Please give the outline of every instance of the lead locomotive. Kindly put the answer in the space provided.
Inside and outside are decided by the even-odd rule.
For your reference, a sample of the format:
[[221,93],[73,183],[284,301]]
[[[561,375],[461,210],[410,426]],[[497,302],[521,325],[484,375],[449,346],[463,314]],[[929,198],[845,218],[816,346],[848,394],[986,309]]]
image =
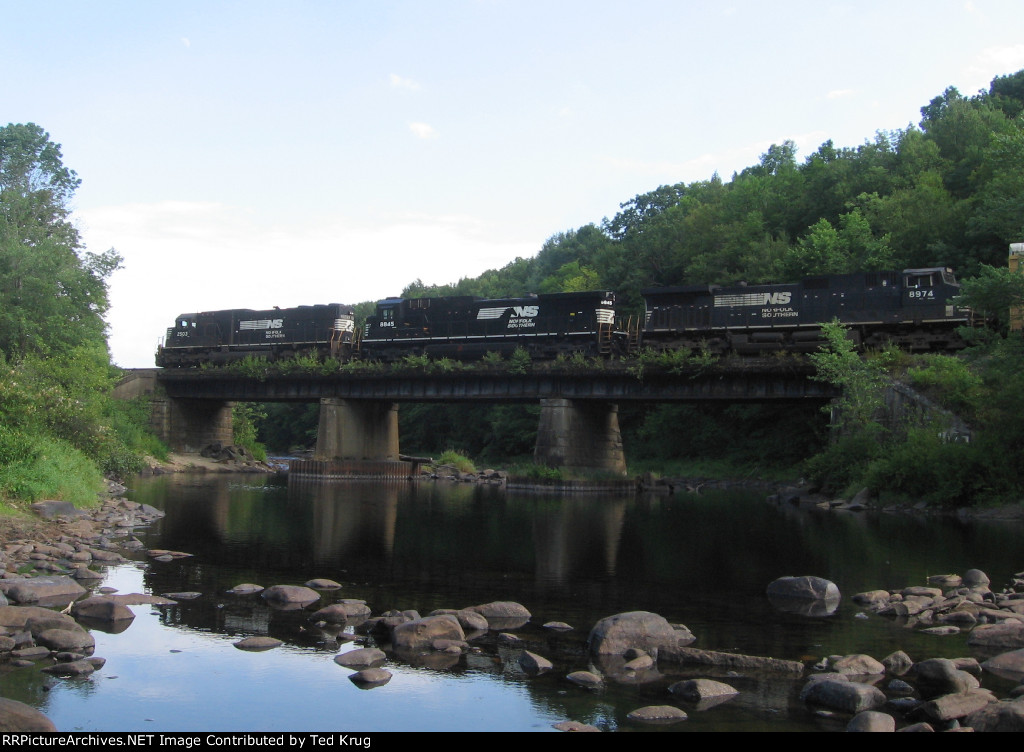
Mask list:
[[551,359],[561,355],[622,356],[646,347],[661,350],[685,348],[751,354],[783,350],[809,353],[822,345],[821,324],[836,320],[847,326],[856,343],[871,347],[892,343],[910,350],[949,350],[964,347],[955,329],[972,322],[971,310],[954,303],[960,289],[950,269],[936,267],[907,270],[810,277],[796,283],[724,287],[712,285],[644,289],[645,315],[642,325],[617,320],[613,291],[542,294],[523,298],[485,299],[470,297],[387,299],[380,301],[361,332],[355,329],[352,307],[337,304],[257,311],[244,309],[180,315],[157,353],[157,366],[175,367],[224,362],[252,355],[271,359],[314,353],[321,357],[393,361],[411,355],[472,359],[494,352],[506,355],[521,347],[534,359]]

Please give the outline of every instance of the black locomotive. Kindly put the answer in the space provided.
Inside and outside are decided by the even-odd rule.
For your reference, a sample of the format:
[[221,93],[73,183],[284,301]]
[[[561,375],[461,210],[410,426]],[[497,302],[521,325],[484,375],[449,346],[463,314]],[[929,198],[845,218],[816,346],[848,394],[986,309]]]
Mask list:
[[335,304],[259,311],[244,309],[180,315],[157,353],[157,366],[176,367],[223,362],[251,355],[273,359],[312,352],[322,357],[392,361],[411,355],[474,359],[493,351],[505,355],[523,347],[534,359],[552,359],[560,355],[622,356],[646,347],[661,350],[685,348],[752,354],[783,350],[809,353],[822,345],[821,323],[838,320],[849,328],[855,343],[872,348],[890,342],[910,350],[952,350],[964,346],[956,328],[973,322],[971,311],[954,303],[960,289],[950,269],[937,267],[810,277],[796,283],[724,287],[712,285],[644,289],[645,317],[642,324],[622,323],[616,316],[613,291],[542,294],[523,298],[485,299],[470,297],[387,299],[380,301],[361,332],[355,330],[352,307]]
[[970,309],[955,304],[960,287],[949,268],[932,267],[890,272],[875,272],[809,277],[797,283],[724,287],[711,285],[644,289],[646,308],[643,343],[656,349],[705,348],[715,352],[759,353],[776,350],[813,352],[823,344],[820,324],[836,319],[849,328],[851,338],[859,345],[876,348],[890,342],[908,351],[960,349],[964,344],[956,328],[973,323]]
[[366,357],[388,361],[411,354],[468,359],[480,357],[491,351],[508,354],[520,347],[526,349],[532,358],[545,359],[577,353],[594,356],[625,354],[625,332],[616,329],[615,296],[610,290],[571,293],[541,294],[525,298],[485,299],[469,297],[389,299],[378,302],[375,314],[367,318],[360,349]]
[[350,306],[331,304],[264,310],[240,309],[184,314],[178,316],[173,327],[167,329],[165,342],[157,350],[156,365],[160,367],[177,367],[196,366],[205,363],[223,363],[250,355],[271,359],[286,358],[296,355],[315,354],[347,360],[351,357],[355,331],[353,311]]

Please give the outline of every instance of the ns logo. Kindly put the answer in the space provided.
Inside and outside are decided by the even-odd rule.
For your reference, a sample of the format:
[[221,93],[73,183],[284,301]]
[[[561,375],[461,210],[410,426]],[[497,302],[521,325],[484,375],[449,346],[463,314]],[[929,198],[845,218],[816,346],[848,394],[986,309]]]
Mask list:
[[784,292],[764,293],[763,295],[764,299],[761,305],[780,305],[789,304],[791,301],[791,292],[786,291]]
[[511,308],[512,313],[512,317],[526,317],[530,318],[538,316],[539,306],[533,305],[529,306],[516,306]]

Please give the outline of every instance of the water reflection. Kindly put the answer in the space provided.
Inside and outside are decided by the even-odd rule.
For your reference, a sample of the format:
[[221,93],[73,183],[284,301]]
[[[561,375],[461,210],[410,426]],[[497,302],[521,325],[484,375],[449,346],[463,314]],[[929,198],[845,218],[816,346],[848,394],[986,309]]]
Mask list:
[[[865,652],[881,658],[899,647],[916,658],[970,654],[963,639],[942,641],[915,633],[881,617],[859,618],[848,596],[863,590],[922,584],[928,574],[982,567],[997,587],[1024,566],[1024,550],[1019,525],[962,523],[954,520],[828,512],[767,504],[760,494],[720,493],[692,496],[621,498],[511,494],[489,487],[427,483],[316,482],[262,478],[188,478],[175,475],[138,484],[133,497],[166,510],[166,518],[143,534],[148,546],[188,551],[194,558],[146,564],[140,585],[150,592],[200,591],[203,597],[152,612],[161,629],[202,639],[204,660],[240,665],[218,653],[224,641],[258,633],[286,641],[286,648],[251,658],[274,666],[282,692],[303,696],[318,684],[276,655],[282,652],[325,659],[351,648],[352,630],[319,629],[308,618],[311,611],[344,598],[364,599],[376,615],[386,610],[459,608],[500,599],[523,602],[535,617],[518,633],[530,648],[556,662],[557,672],[528,680],[516,666],[517,649],[501,645],[493,632],[473,643],[479,651],[461,657],[441,656],[443,665],[408,662],[389,665],[397,675],[385,688],[359,693],[361,718],[369,728],[398,712],[411,714],[410,728],[428,728],[435,721],[416,709],[425,686],[443,695],[444,704],[466,702],[441,728],[488,728],[472,709],[483,695],[506,709],[521,700],[529,710],[507,722],[520,729],[566,718],[610,728],[626,725],[625,714],[641,704],[663,704],[667,685],[684,678],[716,676],[706,669],[689,671],[663,666],[647,675],[621,673],[599,693],[568,686],[563,677],[571,670],[598,669],[587,657],[584,639],[596,620],[621,611],[649,610],[686,625],[699,637],[694,646],[812,662],[827,654]],[[691,718],[690,728],[814,727],[796,696],[794,680],[729,676],[740,697]],[[823,576],[837,583],[845,596],[834,614],[812,615],[775,612],[764,595],[766,583],[783,575]],[[340,581],[343,590],[326,592],[310,611],[276,611],[254,595],[236,596],[225,592],[239,583],[299,584],[320,576]],[[550,620],[568,621],[576,630],[557,634],[539,626]],[[142,617],[128,631],[110,639],[130,641]],[[464,682],[487,684],[461,694]]]

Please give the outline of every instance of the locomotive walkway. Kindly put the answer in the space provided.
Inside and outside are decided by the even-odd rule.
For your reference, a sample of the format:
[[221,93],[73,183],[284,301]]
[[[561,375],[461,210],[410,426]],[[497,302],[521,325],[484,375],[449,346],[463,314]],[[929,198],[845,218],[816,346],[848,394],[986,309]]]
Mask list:
[[577,469],[626,472],[616,409],[620,402],[688,402],[711,401],[752,402],[814,400],[824,402],[837,395],[836,388],[813,379],[814,368],[800,358],[741,358],[675,372],[648,369],[641,373],[614,362],[597,369],[561,368],[535,364],[524,373],[470,368],[431,373],[411,369],[352,373],[243,376],[228,369],[140,369],[130,372],[117,390],[125,398],[144,393],[153,394],[153,428],[169,445],[180,451],[194,451],[214,441],[231,444],[231,403],[242,401],[269,402],[320,402],[321,413],[316,456],[318,460],[398,461],[398,403],[408,402],[540,403],[542,409],[535,456],[540,463]]

